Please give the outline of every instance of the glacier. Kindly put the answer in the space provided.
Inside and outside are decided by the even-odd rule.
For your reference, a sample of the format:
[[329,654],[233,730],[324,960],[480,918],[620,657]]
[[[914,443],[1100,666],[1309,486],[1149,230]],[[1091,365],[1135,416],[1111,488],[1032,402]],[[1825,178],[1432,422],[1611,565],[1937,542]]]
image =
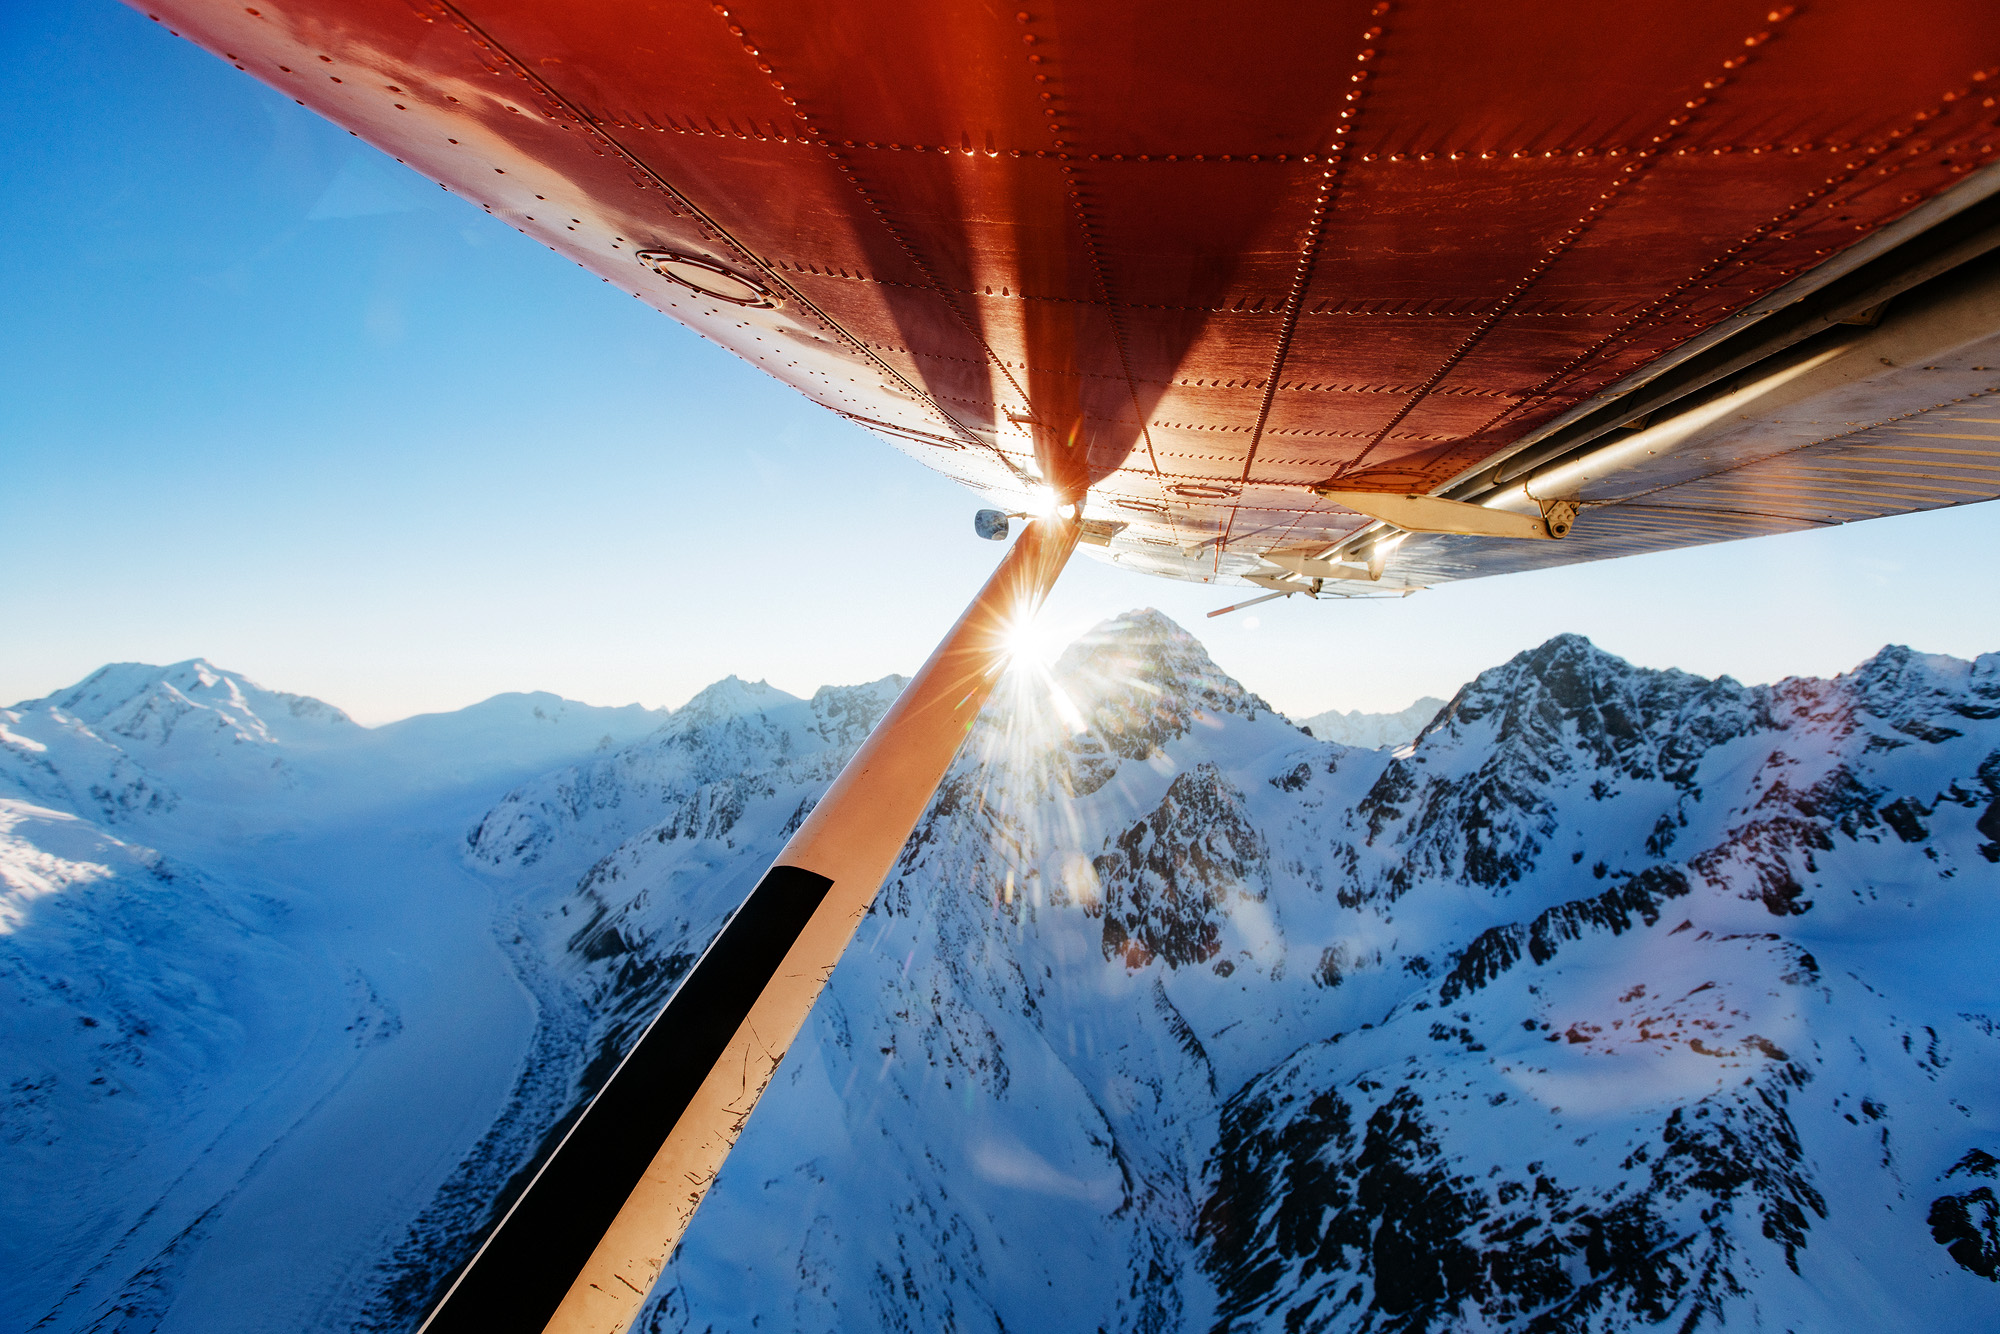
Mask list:
[[[1965,662],[1891,647],[1842,677],[1754,686],[1635,667],[1567,635],[1483,673],[1399,738],[1385,715],[1347,744],[1308,734],[1217,668],[1194,637],[1155,612],[1104,623],[1049,667],[1019,663],[989,705],[640,1317],[647,1331],[888,1329],[1285,1330],[1991,1329],[2000,1293],[2000,654]],[[797,696],[730,677],[669,714],[520,695],[375,730],[203,663],[108,667],[74,689],[0,712],[0,1326],[54,1330],[410,1329],[900,689],[900,677]]]

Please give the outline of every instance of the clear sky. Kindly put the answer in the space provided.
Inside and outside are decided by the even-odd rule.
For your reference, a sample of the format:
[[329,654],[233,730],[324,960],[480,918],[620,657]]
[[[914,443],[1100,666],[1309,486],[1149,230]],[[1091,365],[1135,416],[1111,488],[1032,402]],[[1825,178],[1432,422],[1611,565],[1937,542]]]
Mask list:
[[[209,658],[269,687],[318,695],[371,722],[470,703],[505,689],[546,689],[594,703],[675,704],[729,672],[799,691],[914,669],[1000,553],[971,534],[973,497],[272,91],[109,0],[0,7],[0,703],[43,695],[110,661]],[[1566,629],[1640,663],[1757,681],[1846,670],[1888,641],[1965,656],[2000,648],[2000,506],[1986,506],[1447,587],[1391,603],[1276,603],[1210,622],[1202,614],[1241,595],[1076,562],[1045,615],[1067,632],[1134,606],[1156,605],[1202,637],[1224,667],[1294,716],[1331,708],[1398,709]]]

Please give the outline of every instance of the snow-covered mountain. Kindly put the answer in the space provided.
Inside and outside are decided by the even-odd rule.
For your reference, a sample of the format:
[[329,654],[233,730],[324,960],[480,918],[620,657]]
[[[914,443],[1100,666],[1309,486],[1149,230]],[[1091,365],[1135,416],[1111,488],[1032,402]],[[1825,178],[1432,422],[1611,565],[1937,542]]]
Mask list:
[[[860,687],[824,687],[806,702],[761,682],[747,683],[732,676],[702,690],[645,741],[550,774],[511,793],[482,819],[467,840],[472,862],[510,876],[537,866],[553,855],[567,872],[580,860],[594,860],[636,832],[665,824],[668,838],[706,839],[731,848],[743,840],[735,829],[747,805],[787,787],[817,797],[906,683],[897,675]],[[759,847],[771,847],[768,831],[760,831]]]
[[1402,710],[1388,713],[1332,710],[1301,720],[1301,726],[1319,740],[1335,742],[1347,746],[1373,749],[1406,745],[1430,722],[1445,705],[1446,701],[1426,695]]
[[[495,898],[456,853],[466,824],[524,774],[627,742],[660,725],[665,711],[593,708],[548,696],[503,696],[470,709],[368,730],[319,700],[267,691],[203,661],[158,668],[128,663],[104,669],[73,688],[0,714],[0,1329],[306,1328],[351,1304],[347,1272],[400,1235],[504,1097],[535,1028],[533,1003],[492,933]],[[238,1282],[245,1255],[286,1280],[284,1296],[248,1292]],[[428,1106],[423,1119],[384,1114],[414,1098]]]
[[[2000,1293],[2000,972],[2000,654],[1967,663],[1890,648],[1844,677],[1756,687],[1634,668],[1568,635],[1479,676],[1395,752],[1310,738],[1216,668],[1193,638],[1154,612],[1109,621],[1047,672],[1018,669],[988,709],[649,1302],[642,1328],[1260,1330],[1990,1329]],[[267,907],[205,861],[185,871],[115,831],[185,824],[193,803],[100,802],[54,748],[15,762],[51,795],[10,868],[0,976],[68,979],[7,1008],[7,1052],[31,1051],[67,1089],[90,1069],[74,978],[117,974],[118,1013],[191,1034],[120,1091],[43,1118],[54,1144],[7,1136],[8,1274],[0,1311],[52,1329],[407,1329],[528,1167],[706,943],[895,692],[896,680],[798,698],[730,679],[647,733],[485,798],[449,838],[375,835],[377,868],[417,847],[441,895],[362,893],[362,871]],[[145,936],[136,901],[171,903],[200,942],[163,951],[185,977],[298,977],[297,963],[386,912],[405,972],[376,953],[340,1009],[321,997],[174,990],[133,955],[72,965],[95,931]],[[122,1178],[25,1239],[12,1164],[63,1164],[86,1144]],[[356,1058],[328,1093],[329,1059],[257,1065],[282,1039],[227,1028],[242,1004],[268,1028],[321,1006]],[[157,1131],[242,1102],[251,1083],[299,1113],[238,1119],[270,1152],[211,1163],[200,1134]],[[305,837],[287,863],[261,840],[229,872],[268,891],[329,846]],[[502,963],[517,993],[463,1020],[451,1002],[491,995]],[[314,1230],[306,1245],[267,1241],[273,1215]],[[353,1154],[372,1136],[370,1180],[356,1190]],[[92,783],[108,759],[77,742]]]
[[487,786],[517,780],[597,749],[610,750],[664,724],[667,710],[588,706],[545,693],[504,694],[451,713],[420,715],[376,728],[360,727],[339,709],[310,697],[267,690],[197,658],[165,667],[129,663],[106,666],[72,688],[0,711],[0,789],[115,825],[136,817],[170,815],[186,796],[206,808],[194,827],[254,810],[265,823],[281,824],[337,809],[409,802],[420,795],[467,784]]

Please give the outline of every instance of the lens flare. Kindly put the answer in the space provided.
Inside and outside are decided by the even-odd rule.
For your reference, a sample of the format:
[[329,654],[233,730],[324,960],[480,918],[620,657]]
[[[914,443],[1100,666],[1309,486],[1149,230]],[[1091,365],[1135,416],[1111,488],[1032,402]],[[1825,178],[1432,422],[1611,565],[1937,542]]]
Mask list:
[[1031,615],[1018,619],[1007,629],[1006,640],[1007,652],[1011,662],[1017,665],[1027,665],[1045,669],[1053,665],[1063,646],[1049,628]]
[[1087,730],[1087,724],[1081,712],[1054,676],[1052,669],[1065,646],[1057,631],[1030,614],[1016,619],[1007,629],[1008,676],[1017,692],[1022,692],[1022,703],[1030,695],[1045,699],[1063,725],[1072,735]]

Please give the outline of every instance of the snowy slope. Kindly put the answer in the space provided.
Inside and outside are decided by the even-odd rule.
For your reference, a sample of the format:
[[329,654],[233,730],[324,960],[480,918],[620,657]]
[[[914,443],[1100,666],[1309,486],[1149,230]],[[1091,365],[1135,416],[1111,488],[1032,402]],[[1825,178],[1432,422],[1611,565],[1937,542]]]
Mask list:
[[299,975],[299,958],[270,932],[275,906],[228,894],[208,879],[73,817],[13,800],[0,800],[0,1008],[7,1022],[0,1053],[0,1147],[7,1185],[0,1197],[0,1309],[22,1317],[24,1291],[60,1295],[175,1182],[159,1164],[191,1165],[228,1130],[231,1117],[281,1065],[256,1053],[265,1020],[304,1019],[316,998]]
[[1445,705],[1444,700],[1426,696],[1400,711],[1376,714],[1332,710],[1301,720],[1301,725],[1317,739],[1354,747],[1375,748],[1406,745],[1428,724]]
[[[996,1329],[1989,1329],[2000,1293],[2000,976],[2000,655],[1965,663],[1890,648],[1843,678],[1754,687],[1635,668],[1567,636],[1481,675],[1398,752],[1313,740],[1215,667],[1195,640],[1154,612],[1105,624],[1049,670],[1018,667],[986,713],[693,1225],[641,1322],[649,1330]],[[541,777],[497,783],[511,741],[427,739],[424,774],[477,751],[481,784],[405,779],[371,813],[322,794],[352,792],[367,745],[278,746],[293,797],[211,800],[253,739],[176,767],[58,707],[0,715],[11,796],[0,976],[31,1000],[7,1003],[8,1051],[59,1052],[44,1121],[115,1163],[100,1191],[34,1238],[27,1193],[11,1189],[0,1316],[55,1314],[45,1329],[408,1329],[506,1197],[768,863],[900,683],[824,689],[808,701],[730,678],[659,724],[579,746]],[[174,1036],[117,1097],[91,1093],[90,1016],[130,1015]],[[201,1153],[195,1120],[244,1103],[252,1083],[273,1101],[232,1121],[241,1150]],[[155,932],[140,907],[178,896],[175,932],[102,964],[64,960]],[[59,1172],[70,1146],[0,1145],[0,1171]],[[345,1047],[261,1036],[310,1014]],[[84,1007],[74,978],[119,978]],[[83,1284],[52,1306],[55,1276]]]
[[[536,1030],[534,1002],[492,931],[496,902],[456,855],[463,828],[523,773],[631,740],[663,721],[657,711],[595,709],[546,696],[505,696],[465,711],[366,730],[317,700],[271,692],[200,661],[163,668],[117,665],[66,691],[0,713],[0,1182],[0,1328],[226,1330],[339,1326],[374,1290],[354,1291],[504,1104]],[[425,1116],[398,1115],[419,1100]]]
[[665,725],[669,711],[633,705],[612,708],[584,705],[547,692],[506,693],[457,711],[413,716],[371,730],[366,743],[418,782],[431,786],[532,777],[586,753],[607,753]]

